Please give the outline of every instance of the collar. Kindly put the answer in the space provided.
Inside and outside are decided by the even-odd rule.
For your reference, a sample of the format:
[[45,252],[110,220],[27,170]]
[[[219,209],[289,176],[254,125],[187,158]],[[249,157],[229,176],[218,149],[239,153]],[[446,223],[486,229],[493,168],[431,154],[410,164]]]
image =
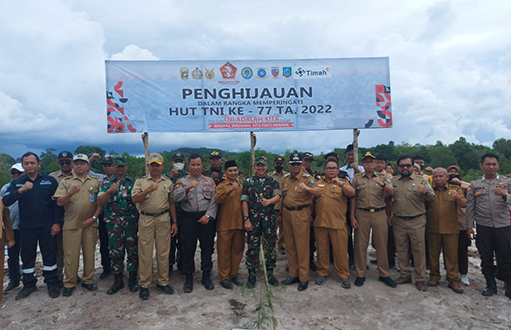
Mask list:
[[[500,180],[500,178],[499,174],[497,174],[495,180]],[[487,181],[487,180],[483,174],[482,179],[483,181]]]

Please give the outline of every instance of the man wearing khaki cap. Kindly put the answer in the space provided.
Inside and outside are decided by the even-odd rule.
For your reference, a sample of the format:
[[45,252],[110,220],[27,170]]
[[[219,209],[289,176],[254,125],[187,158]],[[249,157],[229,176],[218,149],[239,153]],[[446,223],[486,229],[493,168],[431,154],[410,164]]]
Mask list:
[[163,157],[158,153],[151,153],[147,161],[147,166],[149,174],[136,180],[132,192],[132,200],[137,206],[140,213],[139,224],[138,246],[139,258],[139,287],[140,285],[139,297],[143,300],[149,299],[149,292],[148,288],[152,280],[152,272],[153,246],[156,245],[156,257],[158,273],[157,284],[157,289],[165,294],[173,294],[175,290],[168,284],[169,270],[169,256],[171,236],[177,235],[176,212],[176,207],[172,197],[174,188],[172,181],[161,174],[164,168]]

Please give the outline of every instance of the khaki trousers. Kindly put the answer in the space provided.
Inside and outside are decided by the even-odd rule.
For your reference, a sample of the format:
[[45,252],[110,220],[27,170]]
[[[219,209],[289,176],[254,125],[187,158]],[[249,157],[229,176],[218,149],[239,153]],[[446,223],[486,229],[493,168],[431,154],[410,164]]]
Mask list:
[[423,216],[408,220],[395,216],[392,219],[396,248],[401,276],[406,277],[411,277],[411,272],[408,242],[410,242],[412,250],[415,267],[415,281],[424,281],[425,279],[426,264],[425,247],[425,237],[426,215],[421,215]]
[[430,280],[441,280],[440,271],[439,258],[441,250],[443,250],[446,270],[447,272],[446,277],[448,281],[459,281],[458,274],[458,238],[459,234],[443,234],[428,232],[427,234],[429,251]]
[[243,256],[245,244],[245,234],[244,230],[236,229],[237,230],[217,231],[217,247],[218,261],[217,259],[218,266],[219,280],[222,281],[226,279],[230,279],[238,274],[240,262]]
[[76,229],[66,229],[62,231],[64,258],[64,272],[65,274],[64,287],[69,288],[74,288],[77,283],[77,279],[80,256],[80,249],[82,250],[83,260],[83,265],[82,284],[92,284],[95,267],[95,254],[97,239],[97,227],[95,224],[85,229],[78,228]]
[[149,216],[141,214],[139,220],[138,246],[139,268],[139,285],[143,288],[148,288],[152,281],[153,271],[153,256],[154,246],[156,246],[156,256],[158,276],[157,279],[157,285],[164,286],[168,285],[169,269],[169,259],[171,236],[171,226],[169,213],[166,213],[157,217]]
[[317,252],[317,274],[320,276],[328,276],[330,265],[330,243],[332,247],[334,265],[336,272],[341,279],[349,278],[349,266],[347,249],[348,233],[347,229],[335,229],[320,227],[314,227]]
[[[4,250],[7,243],[3,238],[0,238],[0,249],[1,247],[0,256],[0,285],[1,283],[0,290],[0,302],[3,298],[3,294],[4,286],[3,288],[4,274],[5,250],[4,252]],[[16,242],[17,245],[20,242]],[[2,226],[1,222],[0,226]]]
[[[281,218],[280,225],[277,221],[277,246],[280,247],[285,247],[284,237],[283,222]],[[275,219],[278,219],[279,215],[282,212],[279,210],[274,210],[275,214]]]
[[387,217],[385,211],[372,212],[359,209],[357,209],[355,214],[359,227],[358,229],[355,229],[355,243],[354,252],[355,256],[354,261],[357,277],[366,277],[367,261],[367,252],[371,231],[372,228],[373,245],[376,249],[378,273],[380,277],[389,277],[389,271],[387,250],[388,230]]
[[310,208],[307,207],[301,210],[295,210],[291,211],[283,208],[283,217],[284,237],[289,268],[289,276],[294,277],[298,277],[300,281],[304,282],[309,280],[310,245],[309,246],[310,234],[310,221],[311,217]]

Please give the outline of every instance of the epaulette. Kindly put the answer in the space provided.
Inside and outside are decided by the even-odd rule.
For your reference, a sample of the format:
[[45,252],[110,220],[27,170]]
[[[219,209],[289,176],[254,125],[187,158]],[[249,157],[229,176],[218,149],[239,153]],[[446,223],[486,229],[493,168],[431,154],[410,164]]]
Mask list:
[[292,174],[290,173],[286,173],[283,177],[285,178],[290,176]]
[[307,173],[304,173],[303,176],[307,178],[312,176],[311,175]]

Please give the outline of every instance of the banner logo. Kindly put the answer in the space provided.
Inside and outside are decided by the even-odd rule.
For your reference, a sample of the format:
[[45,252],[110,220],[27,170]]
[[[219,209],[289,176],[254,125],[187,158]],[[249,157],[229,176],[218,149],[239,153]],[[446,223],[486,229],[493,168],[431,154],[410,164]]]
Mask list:
[[331,78],[331,67],[329,66],[322,66],[324,67],[316,66],[312,67],[306,66],[302,66],[294,70],[295,75],[295,79],[312,79]]
[[202,79],[203,75],[203,72],[197,67],[196,66],[195,70],[192,71],[192,78],[195,79]]
[[271,74],[273,78],[278,78],[279,72],[279,67],[271,67]]
[[252,69],[248,67],[244,67],[241,72],[241,74],[244,79],[248,79],[252,78],[253,74],[253,73]]
[[264,79],[268,78],[267,68],[261,67],[256,69],[256,77],[259,79]]
[[234,79],[236,75],[237,68],[234,66],[229,62],[228,62],[221,67],[220,66],[220,71],[222,75],[223,79]]
[[292,68],[290,67],[283,67],[283,76],[287,78],[291,77],[292,73]]
[[189,77],[189,69],[187,67],[183,67],[180,69],[181,79],[183,80],[187,80]]
[[206,71],[205,75],[206,79],[210,79],[208,80],[214,79],[215,75],[214,70],[214,68],[210,70],[209,70],[206,68],[204,68]]

